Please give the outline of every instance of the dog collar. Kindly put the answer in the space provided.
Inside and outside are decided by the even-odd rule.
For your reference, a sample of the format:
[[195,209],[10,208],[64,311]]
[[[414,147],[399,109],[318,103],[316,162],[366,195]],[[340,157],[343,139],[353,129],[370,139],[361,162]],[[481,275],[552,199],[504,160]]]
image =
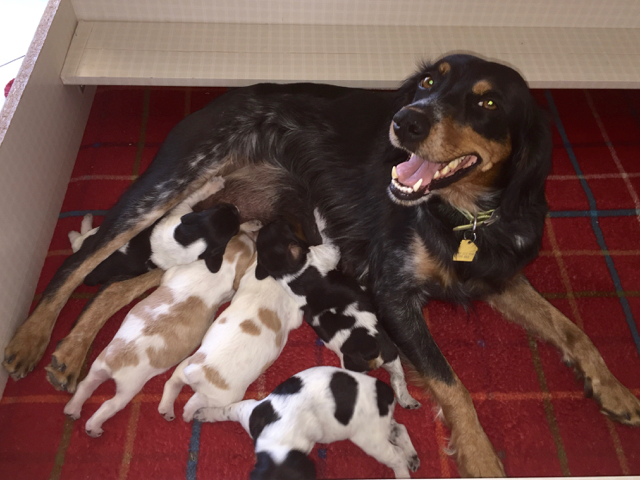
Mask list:
[[497,209],[493,209],[479,212],[475,215],[464,209],[459,208],[455,207],[470,223],[457,226],[453,228],[453,231],[461,231],[471,229],[475,230],[477,226],[484,225],[489,225],[493,223],[497,220],[498,215],[496,214]]

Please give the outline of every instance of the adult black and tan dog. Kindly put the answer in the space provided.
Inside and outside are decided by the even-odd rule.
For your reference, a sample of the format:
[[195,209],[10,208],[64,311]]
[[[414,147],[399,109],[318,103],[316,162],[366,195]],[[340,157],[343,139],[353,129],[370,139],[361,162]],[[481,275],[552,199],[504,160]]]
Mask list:
[[[471,398],[434,342],[422,315],[422,305],[432,297],[464,304],[483,298],[506,317],[558,347],[570,363],[585,376],[585,388],[612,418],[634,426],[640,424],[640,401],[615,379],[593,345],[583,332],[537,293],[519,272],[538,252],[546,210],[544,186],[551,159],[551,140],[546,118],[535,104],[524,80],[513,69],[468,55],[453,55],[422,67],[395,92],[374,92],[316,84],[258,85],[232,91],[180,122],[170,133],[149,168],[109,211],[98,233],[63,264],[44,293],[42,300],[5,350],[4,365],[15,379],[26,375],[42,357],[58,313],[75,287],[107,256],[216,174],[227,177],[243,171],[247,192],[256,190],[276,198],[260,204],[279,209],[278,195],[294,184],[305,192],[304,203],[318,210],[327,219],[328,234],[342,251],[342,270],[361,279],[373,292],[381,322],[441,407],[448,423],[461,475],[503,475],[502,465],[478,421]],[[454,261],[466,256],[460,245],[478,249],[463,261]],[[252,195],[240,196],[239,211]]]

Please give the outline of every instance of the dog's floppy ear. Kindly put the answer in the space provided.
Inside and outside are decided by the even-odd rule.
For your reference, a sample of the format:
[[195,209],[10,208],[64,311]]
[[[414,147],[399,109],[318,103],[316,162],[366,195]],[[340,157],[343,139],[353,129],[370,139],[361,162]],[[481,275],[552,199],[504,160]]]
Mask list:
[[269,272],[261,265],[258,263],[255,270],[255,275],[256,279],[261,280],[265,279],[269,276]]
[[197,223],[199,218],[199,214],[195,212],[191,212],[191,213],[186,214],[181,217],[181,223],[185,225],[191,225]]
[[500,209],[500,215],[507,220],[511,219],[533,210],[542,208],[546,215],[545,185],[546,179],[551,167],[552,147],[552,141],[548,117],[542,109],[536,105],[532,98],[525,100],[529,103],[525,108],[524,120],[519,127],[519,130],[512,135],[512,145],[513,151],[508,168],[505,189],[503,193]]
[[280,465],[276,465],[268,452],[257,452],[257,459],[254,470],[250,473],[250,480],[316,480],[316,474],[315,464],[302,452],[298,450],[291,450]]
[[216,273],[220,270],[223,260],[223,253],[208,254],[204,256],[205,263],[208,269],[212,273]]

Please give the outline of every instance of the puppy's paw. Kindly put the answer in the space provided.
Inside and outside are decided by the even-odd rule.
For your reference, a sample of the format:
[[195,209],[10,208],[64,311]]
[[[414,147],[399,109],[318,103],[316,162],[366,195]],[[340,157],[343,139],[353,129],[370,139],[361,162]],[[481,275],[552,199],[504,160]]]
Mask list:
[[82,406],[78,407],[70,402],[68,402],[63,411],[65,415],[66,415],[74,421],[79,419],[81,414],[81,407]]
[[592,396],[601,406],[601,412],[613,420],[631,426],[640,426],[640,400],[636,397],[614,377],[612,376],[607,381],[597,382],[585,379],[585,391],[588,396]]
[[406,397],[402,397],[398,398],[398,402],[403,408],[408,409],[417,409],[421,407],[421,403],[412,397],[410,396],[404,396]]
[[103,429],[99,427],[91,427],[87,426],[86,425],[85,430],[87,434],[88,435],[93,438],[97,438],[101,436],[103,433]]
[[410,471],[415,472],[419,469],[420,465],[420,461],[417,455],[418,454],[416,454],[407,459],[407,467],[408,467]]
[[173,421],[175,418],[175,414],[173,408],[169,409],[165,409],[159,408],[159,412],[162,417],[167,421]]
[[202,187],[200,191],[203,195],[204,199],[212,195],[224,188],[225,180],[221,176],[217,176],[212,178]]

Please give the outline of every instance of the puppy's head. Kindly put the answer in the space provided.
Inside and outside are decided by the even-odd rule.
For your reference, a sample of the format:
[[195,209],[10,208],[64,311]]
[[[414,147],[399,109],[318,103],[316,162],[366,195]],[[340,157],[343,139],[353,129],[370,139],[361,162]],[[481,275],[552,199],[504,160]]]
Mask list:
[[176,228],[174,236],[179,243],[186,246],[201,238],[205,240],[207,245],[205,250],[199,258],[204,259],[209,270],[214,273],[220,270],[224,252],[228,241],[239,232],[240,220],[237,208],[230,204],[218,204],[208,209],[200,212],[192,212],[181,217],[181,222]]
[[291,450],[281,463],[276,463],[268,452],[265,451],[257,452],[256,456],[257,460],[254,470],[250,473],[250,480],[316,480],[315,465],[304,453],[298,450]]
[[256,243],[257,249],[257,256],[256,277],[260,280],[270,275],[277,279],[289,274],[297,272],[304,266],[309,249],[309,245],[297,236],[291,226],[283,220],[278,220],[267,225],[259,231]]
[[380,346],[376,338],[373,336],[364,328],[359,327],[352,330],[340,349],[342,356],[342,365],[345,369],[357,372],[364,372],[369,371],[380,366],[379,358],[381,354]]
[[390,140],[393,145],[406,151],[409,159],[395,166],[389,188],[390,197],[399,204],[415,205],[437,194],[454,205],[472,211],[478,198],[516,185],[521,191],[506,192],[510,202],[525,203],[531,200],[538,201],[543,193],[544,181],[550,167],[551,141],[547,119],[535,102],[524,79],[512,68],[468,55],[450,55],[432,64],[424,65],[417,73],[406,81],[400,91],[402,102],[390,126]]

